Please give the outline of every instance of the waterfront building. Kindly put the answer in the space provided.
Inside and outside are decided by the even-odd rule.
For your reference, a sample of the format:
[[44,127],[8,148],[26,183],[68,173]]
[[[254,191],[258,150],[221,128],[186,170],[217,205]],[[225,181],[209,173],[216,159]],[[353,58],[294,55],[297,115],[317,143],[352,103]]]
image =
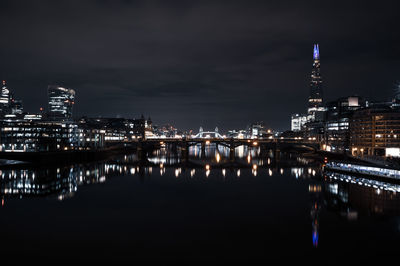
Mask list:
[[139,119],[111,118],[92,118],[82,117],[78,122],[78,127],[84,131],[84,135],[88,135],[85,141],[87,145],[94,146],[104,146],[105,143],[130,141],[134,139],[138,139],[150,137],[154,136],[152,129],[152,123],[150,118],[146,120],[143,116]]
[[352,116],[354,111],[368,106],[368,102],[362,98],[358,96],[341,97],[338,100],[329,102],[326,106],[325,125],[325,149],[329,151],[338,151],[345,152],[349,151],[349,122]]
[[324,113],[325,109],[323,105],[323,96],[322,83],[322,79],[320,71],[320,58],[319,45],[314,43],[313,56],[313,65],[311,74],[310,93],[308,100],[308,106],[307,113],[312,116],[312,120],[317,121],[322,121],[324,117]]
[[14,118],[15,119],[8,118],[0,121],[0,152],[28,152],[51,151],[65,150],[78,149],[80,145],[79,130],[76,124],[71,122],[61,122],[37,120],[30,120]]
[[362,109],[355,111],[350,121],[350,141],[351,151],[353,155],[359,155],[387,156],[400,157],[400,110],[384,103],[380,105],[375,103],[368,108]]
[[75,97],[75,91],[72,89],[65,88],[58,86],[54,85],[50,85],[48,88],[48,114],[49,118],[54,119],[63,120],[67,120],[72,118],[72,114]]

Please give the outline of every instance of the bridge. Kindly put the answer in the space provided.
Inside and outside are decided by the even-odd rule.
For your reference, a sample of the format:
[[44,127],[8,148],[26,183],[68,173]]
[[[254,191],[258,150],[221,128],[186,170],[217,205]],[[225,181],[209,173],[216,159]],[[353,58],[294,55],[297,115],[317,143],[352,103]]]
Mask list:
[[275,153],[275,156],[279,157],[280,152],[286,150],[316,151],[320,149],[320,143],[315,140],[305,140],[292,138],[290,139],[287,138],[283,139],[279,138],[261,139],[243,139],[218,137],[204,137],[202,138],[198,137],[176,138],[156,138],[137,140],[135,142],[131,142],[133,148],[137,151],[139,156],[146,156],[147,153],[153,150],[159,149],[162,147],[166,147],[176,151],[180,150],[181,156],[184,159],[189,157],[189,147],[194,146],[201,145],[201,154],[205,154],[206,146],[215,145],[217,149],[220,145],[229,149],[229,156],[232,161],[235,160],[235,149],[240,146],[245,146],[253,148],[259,148],[264,151],[271,150]]
[[203,128],[201,127],[200,126],[199,133],[192,137],[192,138],[196,139],[201,138],[212,138],[221,139],[225,138],[218,132],[218,127],[216,127],[214,131],[203,131]]
[[175,151],[179,149],[183,158],[188,158],[189,148],[193,146],[201,146],[201,154],[205,154],[206,146],[215,145],[217,149],[221,146],[228,148],[230,152],[231,159],[234,159],[236,147],[245,146],[253,148],[257,147],[263,150],[272,150],[279,153],[280,151],[287,150],[313,151],[320,150],[321,142],[315,138],[298,138],[300,137],[287,138],[270,136],[267,138],[239,138],[227,137],[220,134],[217,127],[216,127],[214,131],[204,131],[202,127],[200,127],[199,132],[194,135],[188,135],[184,137],[158,137],[136,138],[131,139],[127,138],[121,141],[108,141],[109,146],[116,145],[122,145],[129,150],[132,149],[143,155],[146,153],[165,147]]

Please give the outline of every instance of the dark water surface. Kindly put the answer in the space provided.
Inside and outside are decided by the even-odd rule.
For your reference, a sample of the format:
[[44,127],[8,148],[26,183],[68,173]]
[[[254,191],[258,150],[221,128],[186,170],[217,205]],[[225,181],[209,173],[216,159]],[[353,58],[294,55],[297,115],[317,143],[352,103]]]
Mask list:
[[135,155],[83,165],[44,167],[19,167],[1,169],[0,182],[2,202],[0,214],[1,261],[6,262],[22,263],[45,262],[55,263],[100,262],[117,263],[124,262],[157,262],[161,265],[174,262],[234,262],[267,264],[288,262],[293,259],[311,264],[334,264],[351,261],[367,261],[372,257],[382,260],[395,256],[399,253],[400,227],[400,186],[361,178],[322,172],[320,165],[312,160],[301,158],[297,155],[281,155],[243,150],[234,161],[228,159],[224,151],[216,152],[212,150],[201,159],[195,150],[187,161],[159,150],[145,158]]

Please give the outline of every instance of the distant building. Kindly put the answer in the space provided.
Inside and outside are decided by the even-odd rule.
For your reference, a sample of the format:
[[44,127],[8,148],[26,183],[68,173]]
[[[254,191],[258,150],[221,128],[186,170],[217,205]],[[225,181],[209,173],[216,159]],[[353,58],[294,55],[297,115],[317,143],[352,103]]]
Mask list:
[[49,118],[54,119],[59,119],[64,120],[72,118],[72,114],[75,97],[75,92],[73,89],[69,89],[54,85],[50,85],[48,88],[48,114]]
[[6,85],[6,81],[4,80],[3,79],[0,95],[0,113],[1,115],[8,114],[10,110],[10,91]]
[[302,130],[307,122],[311,120],[312,116],[313,115],[303,114],[293,114],[291,117],[291,130],[295,132],[300,131]]
[[324,121],[325,112],[326,108],[324,106],[323,100],[322,79],[320,71],[320,58],[319,45],[314,43],[313,54],[313,65],[311,75],[310,89],[310,93],[308,98],[307,109],[307,114],[300,114],[296,113],[291,116],[291,131],[296,132],[303,130],[307,132],[308,137],[318,137],[314,134],[319,134],[323,132],[323,128],[318,128],[319,126],[323,126],[323,123],[319,123]]
[[308,103],[308,108],[307,113],[312,116],[313,120],[318,121],[322,121],[324,116],[325,109],[323,105],[323,97],[322,82],[322,78],[320,72],[320,60],[319,45],[315,43],[313,53],[313,57],[314,61],[311,75],[310,92]]
[[11,114],[18,115],[24,114],[23,113],[23,104],[21,100],[17,100],[12,98],[10,104],[10,106]]

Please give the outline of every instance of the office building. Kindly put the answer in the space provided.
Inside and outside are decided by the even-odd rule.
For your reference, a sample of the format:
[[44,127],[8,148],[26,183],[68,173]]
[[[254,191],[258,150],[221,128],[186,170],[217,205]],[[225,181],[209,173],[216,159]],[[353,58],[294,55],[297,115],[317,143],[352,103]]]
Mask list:
[[326,106],[325,125],[325,149],[329,151],[338,151],[342,152],[349,151],[349,123],[354,111],[368,106],[368,102],[362,98],[358,96],[341,97],[338,100],[329,102]]
[[355,111],[350,121],[350,139],[351,151],[353,155],[361,156],[366,155],[400,157],[400,114],[399,110],[386,105],[380,105],[382,106],[375,105],[375,106]]
[[75,97],[75,90],[71,89],[64,88],[59,86],[52,85],[48,87],[48,115],[50,119],[56,119],[67,120],[72,118],[72,114]]

